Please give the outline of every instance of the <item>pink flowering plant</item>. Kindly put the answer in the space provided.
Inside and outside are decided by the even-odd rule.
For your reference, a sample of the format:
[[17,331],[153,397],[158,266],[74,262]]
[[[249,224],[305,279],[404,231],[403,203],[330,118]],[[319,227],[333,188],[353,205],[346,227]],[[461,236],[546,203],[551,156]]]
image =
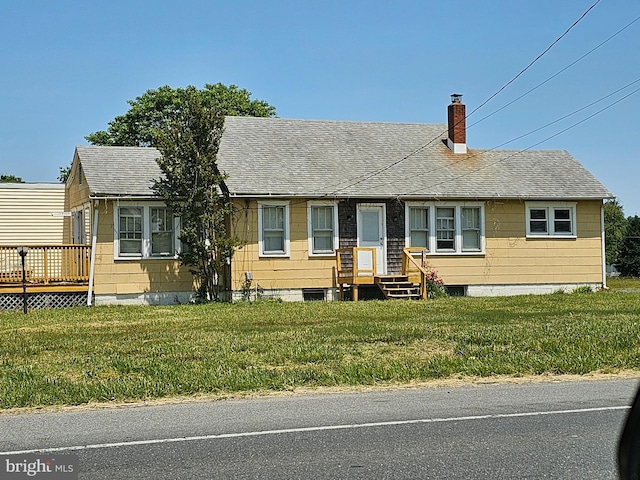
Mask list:
[[425,269],[427,270],[426,281],[427,298],[438,298],[447,296],[447,292],[442,279],[438,275],[437,270],[431,268],[427,265],[425,265]]

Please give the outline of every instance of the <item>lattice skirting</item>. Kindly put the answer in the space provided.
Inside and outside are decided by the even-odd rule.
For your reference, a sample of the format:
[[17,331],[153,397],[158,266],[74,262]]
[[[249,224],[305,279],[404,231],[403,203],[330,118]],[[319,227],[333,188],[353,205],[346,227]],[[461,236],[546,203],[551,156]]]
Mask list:
[[[87,292],[77,292],[54,293],[47,292],[45,293],[27,293],[27,309],[62,308],[86,305],[87,299]],[[13,293],[11,294],[0,294],[0,310],[23,310],[23,295],[20,293]]]

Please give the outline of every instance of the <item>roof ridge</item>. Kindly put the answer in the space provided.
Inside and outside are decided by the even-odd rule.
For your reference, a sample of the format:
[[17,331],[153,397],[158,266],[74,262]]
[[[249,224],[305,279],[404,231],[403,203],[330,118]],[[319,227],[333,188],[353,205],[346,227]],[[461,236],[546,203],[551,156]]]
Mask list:
[[263,117],[241,116],[226,115],[225,118],[241,119],[259,121],[277,121],[298,122],[319,123],[336,124],[340,123],[347,124],[385,125],[406,125],[446,127],[446,122],[432,122],[428,123],[418,122],[403,122],[381,121],[359,120],[347,120],[325,119],[311,119],[301,118],[279,117]]

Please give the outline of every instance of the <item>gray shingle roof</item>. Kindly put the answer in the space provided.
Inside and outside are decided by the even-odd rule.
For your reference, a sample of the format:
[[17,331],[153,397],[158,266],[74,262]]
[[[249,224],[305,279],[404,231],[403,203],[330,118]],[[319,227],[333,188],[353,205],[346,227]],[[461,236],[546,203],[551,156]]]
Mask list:
[[[227,117],[218,157],[219,168],[230,176],[226,182],[232,195],[245,195],[357,197],[475,198],[599,199],[612,197],[611,193],[566,151],[546,150],[525,151],[469,149],[468,153],[455,155],[445,146],[446,128],[444,124],[371,123],[361,122],[298,120],[273,118]],[[95,193],[127,195],[147,195],[153,178],[159,178],[160,172],[154,159],[159,155],[155,149],[131,147],[77,147],[91,191]]]
[[161,178],[161,172],[156,160],[161,155],[155,148],[133,147],[87,146],[77,146],[76,151],[82,166],[91,194],[95,196],[136,196],[147,197],[153,195],[152,188],[154,180]]

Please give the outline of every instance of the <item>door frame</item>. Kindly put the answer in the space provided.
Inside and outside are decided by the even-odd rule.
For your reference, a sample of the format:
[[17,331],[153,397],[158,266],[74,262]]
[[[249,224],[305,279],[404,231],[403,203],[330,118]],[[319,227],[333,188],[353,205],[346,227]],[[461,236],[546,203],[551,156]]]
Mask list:
[[386,220],[386,203],[358,203],[356,207],[356,224],[357,246],[361,248],[361,231],[362,225],[361,212],[374,209],[380,211],[380,226],[382,237],[381,245],[378,247],[378,251],[376,255],[377,262],[376,269],[376,275],[386,275],[387,269],[387,243]]

